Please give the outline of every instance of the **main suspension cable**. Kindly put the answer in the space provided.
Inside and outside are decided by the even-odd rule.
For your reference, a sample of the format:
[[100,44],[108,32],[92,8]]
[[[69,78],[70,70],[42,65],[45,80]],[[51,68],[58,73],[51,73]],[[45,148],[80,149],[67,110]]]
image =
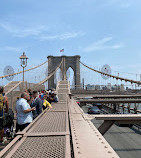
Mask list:
[[[22,71],[18,72],[12,74],[9,74],[4,76],[0,76],[0,80],[1,78],[4,79],[2,78],[13,76],[24,72]],[[24,71],[25,72],[35,69],[47,63],[49,61],[45,61],[45,62],[37,66],[31,68]]]
[[40,85],[43,84],[52,77],[61,66],[61,65],[63,62],[63,60],[62,60],[55,70],[48,76],[43,80],[36,85],[38,86]]
[[133,83],[137,83],[135,84],[141,85],[141,81],[137,81],[125,78],[113,75],[108,74],[101,71],[99,71],[95,69],[88,66],[80,61],[79,61],[81,64],[89,69],[101,74],[104,75],[111,77],[114,79],[115,78],[117,80],[122,80],[120,81],[124,80],[126,82],[130,82],[132,84]]

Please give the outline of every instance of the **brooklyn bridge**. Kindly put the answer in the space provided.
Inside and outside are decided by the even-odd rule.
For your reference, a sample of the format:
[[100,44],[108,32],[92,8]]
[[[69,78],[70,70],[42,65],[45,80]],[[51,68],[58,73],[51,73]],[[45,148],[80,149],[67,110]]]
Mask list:
[[[1,84],[4,88],[4,94],[8,97],[9,107],[14,113],[14,122],[16,122],[16,116],[15,107],[17,99],[25,90],[30,89],[33,91],[45,90],[54,88],[58,97],[58,102],[52,102],[52,109],[46,109],[37,117],[22,131],[15,133],[15,137],[9,140],[7,144],[1,144],[1,148],[0,157],[13,158],[23,157],[24,158],[38,157],[75,158],[119,158],[117,157],[126,158],[140,158],[141,156],[141,110],[141,95],[140,88],[141,82],[134,77],[130,78],[120,75],[119,73],[115,74],[111,72],[109,67],[105,66],[104,69],[98,69],[82,61],[79,55],[71,56],[48,56],[46,61],[40,65],[34,66],[28,69],[25,68],[28,61],[27,55],[23,54],[20,58],[23,65],[23,71],[12,72],[10,67],[6,75],[0,76]],[[91,76],[97,78],[97,82],[92,85],[85,83]],[[90,111],[95,107],[98,109],[98,113]],[[7,77],[8,81],[4,82]],[[38,73],[41,77],[37,77]],[[42,74],[46,71],[45,75]]]

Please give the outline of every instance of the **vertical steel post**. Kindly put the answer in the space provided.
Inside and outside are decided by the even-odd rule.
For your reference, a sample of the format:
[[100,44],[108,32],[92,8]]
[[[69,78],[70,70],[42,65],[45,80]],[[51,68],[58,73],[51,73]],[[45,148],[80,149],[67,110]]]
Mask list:
[[62,60],[63,58],[63,69],[62,67],[63,71],[63,73],[62,71],[63,75],[63,80],[66,80],[66,69],[65,56],[63,56]]
[[84,88],[84,77],[82,80],[83,86],[83,90]]
[[11,104],[12,112],[14,110],[13,107],[13,91],[11,91]]
[[64,65],[63,63],[64,71],[64,80],[66,80],[66,68],[65,64],[66,66],[65,61],[65,56],[64,59]]
[[23,83],[24,81],[24,66],[23,68]]

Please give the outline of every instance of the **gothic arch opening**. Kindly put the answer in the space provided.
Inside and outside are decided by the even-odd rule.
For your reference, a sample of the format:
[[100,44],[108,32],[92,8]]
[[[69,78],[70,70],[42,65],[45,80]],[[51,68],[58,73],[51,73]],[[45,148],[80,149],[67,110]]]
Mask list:
[[56,72],[54,76],[54,83],[57,84],[57,82],[62,80],[62,72],[60,68],[56,71]]
[[67,76],[67,80],[71,81],[70,82],[70,88],[74,88],[75,86],[74,76],[74,72],[72,68],[70,66],[67,70],[66,75]]

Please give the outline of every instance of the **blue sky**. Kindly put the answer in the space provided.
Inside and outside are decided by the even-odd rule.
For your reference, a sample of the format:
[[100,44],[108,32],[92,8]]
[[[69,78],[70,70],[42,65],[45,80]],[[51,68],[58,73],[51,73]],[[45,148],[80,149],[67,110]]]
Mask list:
[[18,57],[25,51],[27,56],[29,57],[28,64],[30,66],[39,64],[45,61],[48,55],[63,55],[59,52],[63,47],[65,51],[65,55],[80,55],[83,62],[88,64],[88,65],[100,68],[105,64],[107,64],[111,66],[112,71],[120,71],[141,74],[141,43],[140,45],[141,37],[141,0],[68,0],[70,1],[62,0],[40,0],[40,2],[33,0],[8,0],[4,1],[0,0],[0,54],[1,58],[0,65],[0,70],[1,76],[3,70],[6,65],[11,65],[15,70],[20,69],[20,65]]

